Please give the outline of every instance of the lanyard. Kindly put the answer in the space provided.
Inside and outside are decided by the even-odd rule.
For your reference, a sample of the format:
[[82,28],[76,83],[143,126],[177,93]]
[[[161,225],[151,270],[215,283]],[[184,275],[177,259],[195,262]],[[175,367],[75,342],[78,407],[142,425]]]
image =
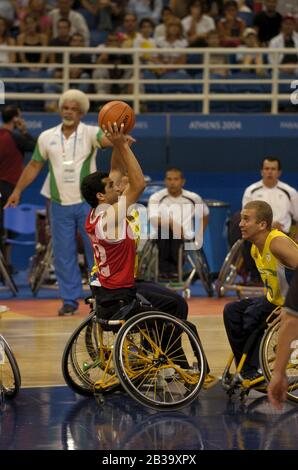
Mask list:
[[[65,162],[66,156],[66,155],[64,143],[64,136],[62,130],[61,131],[61,138],[62,156],[62,157]],[[76,150],[77,138],[77,129],[75,132],[74,143],[73,150],[73,154],[72,161],[76,160],[75,159]]]

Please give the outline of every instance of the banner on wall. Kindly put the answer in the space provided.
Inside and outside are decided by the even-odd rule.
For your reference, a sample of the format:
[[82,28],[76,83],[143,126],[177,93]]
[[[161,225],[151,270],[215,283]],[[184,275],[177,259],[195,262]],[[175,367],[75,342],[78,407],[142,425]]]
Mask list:
[[176,137],[190,137],[194,138],[198,137],[202,138],[223,137],[231,138],[236,137],[252,137],[256,138],[281,137],[298,138],[298,116],[284,115],[274,116],[268,115],[247,115],[243,116],[237,115],[211,115],[207,116],[197,115],[176,115],[172,114],[170,117],[170,134]]
[[[138,137],[166,137],[166,115],[140,115],[136,117],[136,123],[132,133],[133,136]],[[60,124],[61,122],[59,115],[55,114],[42,113],[38,114],[30,113],[23,113],[23,114],[28,130],[32,135],[37,136],[43,131]],[[83,120],[83,122],[89,125],[97,126],[97,113],[89,113]]]

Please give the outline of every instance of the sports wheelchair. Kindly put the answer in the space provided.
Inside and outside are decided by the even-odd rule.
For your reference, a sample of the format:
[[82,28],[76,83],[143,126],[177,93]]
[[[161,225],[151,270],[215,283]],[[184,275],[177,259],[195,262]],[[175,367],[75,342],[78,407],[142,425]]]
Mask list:
[[95,396],[100,402],[104,402],[104,395],[122,386],[128,394],[140,403],[151,408],[161,410],[177,409],[189,404],[198,396],[206,375],[206,365],[204,353],[196,335],[187,323],[169,314],[153,310],[149,303],[137,293],[137,298],[130,304],[123,307],[109,320],[104,320],[97,316],[94,299],[87,299],[86,303],[90,303],[91,313],[77,328],[67,342],[62,359],[62,369],[65,382],[77,393],[87,396]]
[[235,291],[239,298],[250,297],[255,297],[264,295],[264,287],[250,286],[244,284],[236,283],[237,276],[239,275],[245,278],[244,269],[243,270],[244,260],[242,252],[244,240],[240,239],[233,244],[224,261],[216,281],[216,290],[218,297],[224,297],[228,291]]
[[[258,390],[265,393],[267,389],[266,382],[270,382],[274,368],[280,323],[280,307],[277,307],[266,319],[262,324],[251,333],[245,345],[241,359],[234,373],[231,372],[231,368],[234,361],[234,355],[231,354],[222,376],[222,385],[230,398],[238,389],[240,392],[240,398],[244,399],[252,389]],[[297,344],[293,348],[293,350],[287,366],[286,372],[289,383],[287,398],[292,401],[298,403],[298,349]],[[259,351],[259,361],[263,374],[252,380],[243,378],[241,374],[246,360],[249,354],[257,344],[262,335]]]
[[5,398],[9,399],[13,398],[18,394],[21,384],[21,378],[19,368],[17,362],[13,353],[8,343],[0,333],[0,404],[1,408],[4,403]]
[[[190,286],[196,275],[199,277],[205,290],[209,297],[213,297],[213,284],[208,262],[203,249],[195,250],[185,250],[183,245],[181,245],[178,254],[178,281],[167,281],[165,287],[182,292],[183,297],[190,298]],[[149,281],[159,282],[159,252],[158,247],[154,240],[147,240],[139,256],[138,269],[138,278]]]

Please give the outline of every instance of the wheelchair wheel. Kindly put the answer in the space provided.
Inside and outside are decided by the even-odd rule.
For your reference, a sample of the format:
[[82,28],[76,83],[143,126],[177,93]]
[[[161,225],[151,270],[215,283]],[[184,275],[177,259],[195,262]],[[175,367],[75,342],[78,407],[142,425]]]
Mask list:
[[206,367],[203,352],[195,334],[187,324],[171,315],[155,311],[150,311],[145,313],[141,313],[128,320],[121,328],[117,335],[114,350],[114,361],[118,377],[125,390],[135,399],[142,404],[151,408],[162,410],[177,409],[189,404],[198,396],[205,377]]
[[[0,338],[0,390],[4,397],[10,399],[15,397],[19,391],[21,384],[21,378],[20,373],[17,362],[13,353],[9,345],[2,335]],[[4,357],[1,356],[4,354]]]
[[11,291],[14,296],[16,296],[18,291],[18,289],[12,277],[9,272],[5,259],[1,250],[0,251],[0,274],[2,275],[4,283]]
[[201,249],[199,250],[193,251],[189,253],[189,256],[193,259],[195,266],[197,272],[204,288],[206,292],[209,297],[212,297],[214,292],[213,287],[210,271],[207,259],[205,254],[203,250]]
[[243,240],[239,239],[241,240],[237,240],[228,253],[224,261],[219,274],[216,284],[216,288],[218,296],[221,297],[225,295],[225,286],[233,284],[237,276],[237,274],[243,262],[242,250]]
[[34,255],[32,265],[29,274],[29,284],[31,288],[33,294],[36,295],[41,287],[45,278],[47,271],[51,263],[52,257],[52,243],[50,240],[47,247],[42,247],[36,255]]
[[115,373],[112,355],[115,334],[111,331],[103,331],[96,319],[96,315],[93,311],[74,332],[68,341],[65,348],[62,359],[62,370],[65,381],[75,392],[85,396],[94,396],[95,385],[99,380],[101,384],[100,393],[109,392],[119,386],[119,381]]
[[[278,339],[278,335],[280,324],[279,322],[270,326],[266,331],[263,337],[260,348],[260,363],[266,380],[269,382],[271,378],[274,367]],[[289,383],[287,398],[292,401],[298,402],[298,349],[297,345],[298,343],[296,340],[296,345],[292,352],[287,366],[286,373]]]

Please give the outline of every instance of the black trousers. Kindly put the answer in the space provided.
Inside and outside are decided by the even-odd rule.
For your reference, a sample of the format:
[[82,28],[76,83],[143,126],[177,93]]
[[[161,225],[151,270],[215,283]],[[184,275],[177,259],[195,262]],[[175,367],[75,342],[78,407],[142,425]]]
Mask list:
[[159,237],[156,241],[158,247],[159,253],[159,272],[162,274],[170,274],[178,272],[178,259],[179,249],[181,245],[185,242],[181,239],[174,239],[172,231],[170,230],[168,239],[161,239],[159,232]]
[[[277,306],[271,303],[264,297],[259,298],[251,298],[229,303],[225,305],[223,315],[224,313],[224,324],[231,348],[235,356],[236,364],[238,364],[240,360],[247,340],[251,334],[266,318]],[[246,368],[258,368],[259,364],[258,357],[260,343],[262,335],[260,331],[260,335],[246,362]]]

